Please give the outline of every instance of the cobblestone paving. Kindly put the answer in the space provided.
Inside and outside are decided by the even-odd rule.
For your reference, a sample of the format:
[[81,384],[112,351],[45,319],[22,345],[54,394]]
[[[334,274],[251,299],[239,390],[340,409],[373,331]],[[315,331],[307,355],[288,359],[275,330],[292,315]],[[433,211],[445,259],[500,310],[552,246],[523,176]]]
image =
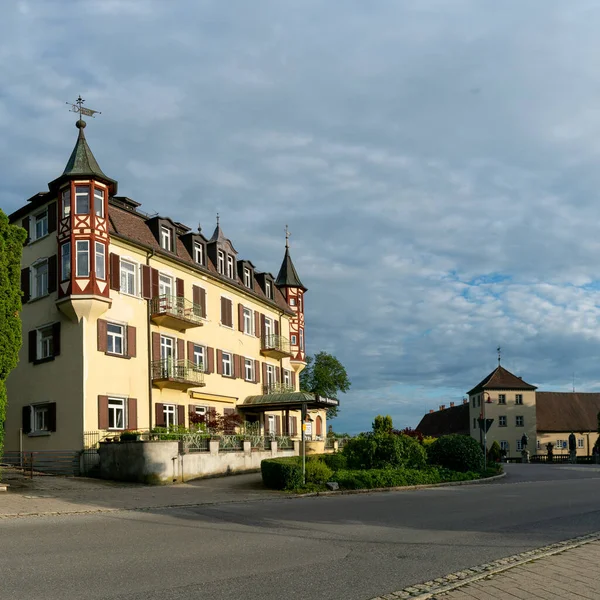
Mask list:
[[550,600],[562,599],[583,600],[600,600],[600,532],[583,536],[474,567],[430,581],[408,587],[402,590],[374,598],[373,600]]

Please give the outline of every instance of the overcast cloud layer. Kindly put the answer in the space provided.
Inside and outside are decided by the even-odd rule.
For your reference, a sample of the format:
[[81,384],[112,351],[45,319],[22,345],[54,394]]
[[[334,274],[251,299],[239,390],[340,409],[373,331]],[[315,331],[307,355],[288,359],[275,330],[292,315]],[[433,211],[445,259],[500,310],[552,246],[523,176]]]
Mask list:
[[8,0],[0,7],[0,207],[10,213],[62,172],[76,138],[75,117],[65,104],[81,94],[89,106],[103,112],[88,124],[86,136],[104,172],[119,181],[120,193],[139,201],[148,213],[160,212],[211,234],[218,210],[224,230],[243,257],[276,274],[282,257],[284,224],[290,225],[293,260],[309,292],[306,303],[308,352],[331,351],[345,364],[353,383],[334,428],[354,432],[368,428],[375,413],[391,414],[397,426],[415,425],[426,410],[455,401],[496,366],[495,346],[502,345],[505,367],[545,390],[571,390],[573,373],[578,391],[600,390],[600,68],[600,2],[554,0],[344,0],[165,1],[133,0]]

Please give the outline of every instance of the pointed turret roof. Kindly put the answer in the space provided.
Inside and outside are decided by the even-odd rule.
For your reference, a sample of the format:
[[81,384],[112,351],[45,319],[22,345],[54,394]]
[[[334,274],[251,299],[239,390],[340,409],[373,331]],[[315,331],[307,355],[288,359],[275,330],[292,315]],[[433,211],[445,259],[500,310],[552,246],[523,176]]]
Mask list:
[[228,245],[234,253],[238,254],[231,242],[224,234],[220,226],[220,220],[218,212],[217,214],[217,220],[216,227],[211,238],[208,241],[208,243],[215,243],[220,246]]
[[527,383],[500,365],[495,369],[467,394],[471,395],[486,390],[535,390],[537,387]]
[[299,288],[306,292],[307,289],[300,280],[289,253],[289,248],[286,246],[284,258],[282,264],[275,282],[275,285],[279,287],[290,287]]

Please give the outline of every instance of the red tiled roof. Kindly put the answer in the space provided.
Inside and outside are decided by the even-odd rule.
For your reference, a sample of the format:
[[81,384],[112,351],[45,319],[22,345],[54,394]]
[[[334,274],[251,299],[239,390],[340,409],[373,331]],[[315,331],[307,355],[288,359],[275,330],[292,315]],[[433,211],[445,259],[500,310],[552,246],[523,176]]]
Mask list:
[[250,290],[245,287],[237,275],[235,280],[223,276],[218,273],[217,269],[207,255],[207,267],[199,266],[193,259],[180,238],[176,235],[176,254],[163,250],[146,223],[146,217],[141,214],[122,209],[111,204],[109,208],[109,234],[143,245],[172,260],[183,263],[192,268],[204,272],[208,272],[216,278],[228,284],[239,288],[245,292],[258,297],[264,302],[275,305],[280,309],[289,314],[294,314],[289,307],[285,298],[280,289],[274,286],[274,300],[267,299],[258,282],[254,278],[254,289]]
[[468,392],[468,395],[476,394],[484,390],[536,390],[536,386],[530,385],[501,366],[499,366],[493,371],[476,386]]
[[600,411],[600,393],[554,392],[536,392],[536,412],[537,430],[541,432],[565,432],[569,431],[578,432],[597,431],[598,424],[597,416]]
[[470,433],[469,412],[469,404],[460,404],[460,405],[448,408],[424,415],[416,429],[426,436],[438,437],[442,435],[453,434],[464,434],[468,435]]

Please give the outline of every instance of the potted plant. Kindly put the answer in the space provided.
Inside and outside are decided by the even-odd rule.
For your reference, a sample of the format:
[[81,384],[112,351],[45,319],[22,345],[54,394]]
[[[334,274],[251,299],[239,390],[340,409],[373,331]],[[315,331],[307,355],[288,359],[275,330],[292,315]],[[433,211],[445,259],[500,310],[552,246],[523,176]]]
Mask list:
[[120,442],[141,441],[141,432],[134,430],[126,430],[121,433],[120,438]]

